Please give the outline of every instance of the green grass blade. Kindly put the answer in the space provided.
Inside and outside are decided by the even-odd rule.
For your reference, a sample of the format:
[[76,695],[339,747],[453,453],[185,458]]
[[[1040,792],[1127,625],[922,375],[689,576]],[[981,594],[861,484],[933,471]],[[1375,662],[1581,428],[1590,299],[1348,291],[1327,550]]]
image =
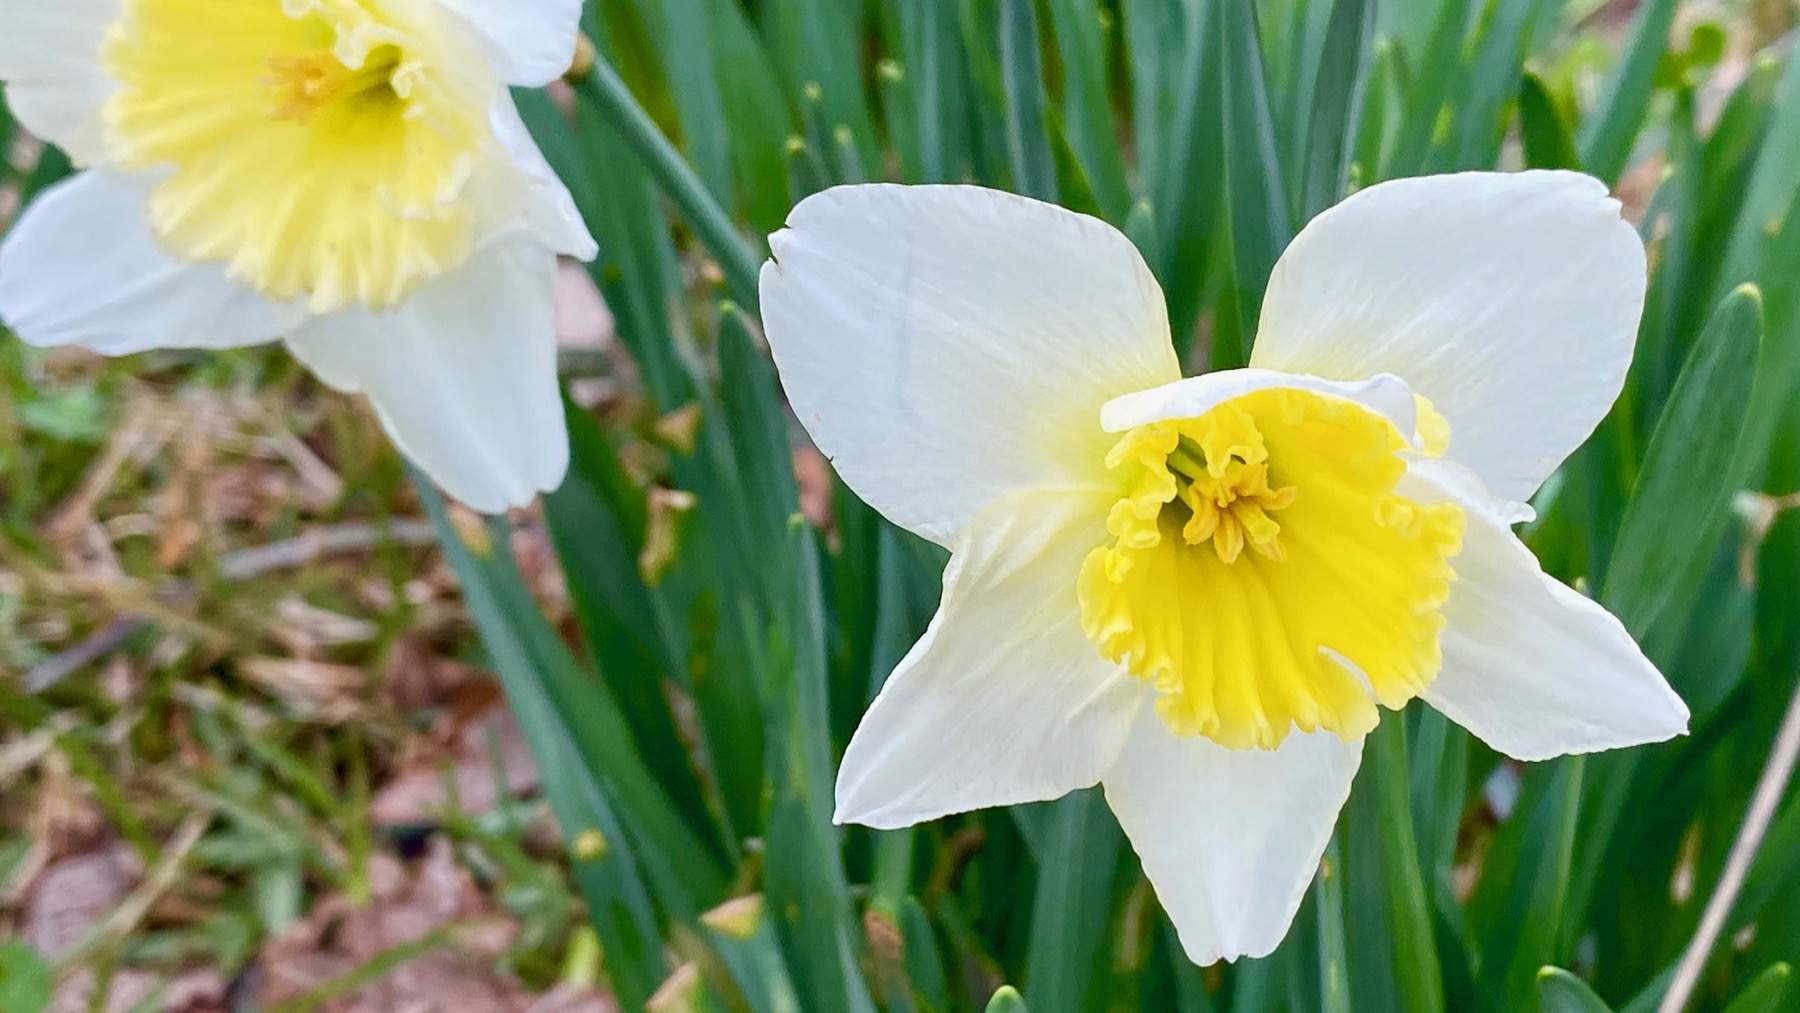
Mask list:
[[1376,776],[1375,784],[1379,813],[1381,866],[1394,933],[1394,971],[1406,1009],[1428,1013],[1444,1010],[1444,997],[1430,906],[1420,865],[1410,802],[1404,715],[1387,712],[1367,742]]
[[[1505,932],[1486,941],[1488,946],[1479,995],[1506,995],[1512,1008],[1528,1003],[1534,975],[1545,965],[1564,958],[1567,941],[1562,938],[1578,826],[1581,814],[1587,756],[1574,756],[1557,761],[1552,785],[1543,806],[1542,818],[1548,821],[1544,832],[1531,834],[1533,854],[1515,868],[1513,903],[1522,917],[1507,922]],[[1518,887],[1528,883],[1523,906],[1519,906]],[[1511,952],[1504,968],[1498,958]],[[1493,973],[1497,971],[1504,973],[1504,981]]]
[[1018,991],[1007,984],[995,991],[985,1007],[985,1013],[1030,1013],[1028,1006]]
[[[616,803],[621,823],[638,843],[639,861],[661,905],[675,918],[691,918],[722,895],[726,886],[713,849],[687,825],[653,774],[643,765],[630,727],[606,685],[581,670],[537,608],[507,548],[508,531],[497,518],[490,523],[484,555],[478,555],[459,540],[443,539],[444,548],[463,579],[494,606],[478,613],[481,632],[503,638],[498,643],[523,645],[525,668],[515,660],[501,674],[510,672],[522,691],[541,692],[585,766]],[[443,532],[449,532],[438,495],[422,480],[418,490]],[[535,682],[524,686],[525,676],[535,673]]]
[[748,307],[757,308],[760,259],[742,237],[727,214],[631,94],[621,78],[605,59],[597,58],[591,70],[577,85],[578,92],[617,130],[628,147],[680,211],[704,247],[719,265],[733,298]]
[[[1293,236],[1293,223],[1278,156],[1253,7],[1246,3],[1225,3],[1217,15],[1223,84],[1225,143],[1225,173],[1234,275],[1234,297],[1239,325],[1236,337],[1240,361],[1247,360],[1267,280],[1277,258]],[[1219,335],[1221,343],[1231,336]]]
[[1626,166],[1654,96],[1657,66],[1664,55],[1679,0],[1650,0],[1637,6],[1623,56],[1607,79],[1602,97],[1585,120],[1579,135],[1579,149],[1586,169],[1609,183],[1615,182]]
[[1114,127],[1112,105],[1109,91],[1108,30],[1112,23],[1110,13],[1104,13],[1097,0],[1051,0],[1049,7],[1063,74],[1061,118],[1068,148],[1091,187],[1095,203],[1109,222],[1122,223],[1129,213],[1131,201],[1121,149]]
[[1477,46],[1460,94],[1454,96],[1454,140],[1446,139],[1448,158],[1434,156],[1431,166],[1434,170],[1489,168],[1497,161],[1507,126],[1507,113],[1518,93],[1520,76],[1537,19],[1552,5],[1551,0],[1513,0],[1491,4],[1476,33]]
[[777,933],[768,915],[764,898],[752,895],[735,899],[701,916],[701,922],[710,948],[718,957],[726,976],[750,1013],[801,1013],[803,1008],[783,960]]
[[1314,888],[1315,907],[1318,915],[1320,1013],[1350,1013],[1355,1008],[1350,991],[1349,956],[1346,947],[1344,881],[1345,870],[1340,843],[1335,835],[1327,848]]
[[546,522],[564,568],[576,616],[595,666],[612,689],[635,735],[639,749],[659,780],[692,815],[701,811],[698,785],[693,782],[687,753],[661,687],[679,667],[679,653],[664,635],[656,603],[637,566],[647,520],[643,494],[627,476],[608,439],[592,417],[572,404],[564,405],[571,444],[570,472],[561,487],[543,499]]
[[1352,140],[1353,150],[1347,170],[1350,185],[1361,188],[1377,180],[1389,139],[1390,128],[1393,122],[1389,107],[1394,104],[1397,51],[1389,39],[1376,39],[1366,77],[1358,128]]
[[1793,402],[1800,373],[1800,274],[1790,268],[1800,260],[1800,189],[1796,191],[1785,215],[1775,229],[1757,234],[1761,252],[1756,261],[1767,266],[1761,288],[1765,301],[1765,337],[1761,363],[1744,411],[1743,432],[1730,476],[1752,487],[1782,491],[1792,486],[1767,484],[1776,476],[1765,476],[1765,465],[1783,427],[1783,417]]
[[1541,1013],[1610,1013],[1610,1009],[1586,982],[1565,970],[1547,966],[1538,971],[1536,982],[1536,994]]
[[514,91],[522,118],[559,175],[570,182],[570,192],[600,247],[600,255],[587,267],[615,317],[618,335],[629,349],[652,398],[668,410],[687,400],[691,384],[687,372],[670,338],[669,297],[675,254],[662,208],[648,175],[630,156],[619,133],[587,106],[576,109],[577,131],[571,131],[568,120],[543,91]]
[[1732,457],[1743,427],[1743,413],[1721,407],[1747,403],[1755,380],[1762,335],[1762,300],[1754,286],[1742,286],[1722,302],[1682,370],[1648,447],[1622,521],[1601,597],[1629,628],[1642,635],[1682,585],[1697,579],[1696,567],[1711,558],[1713,544],[1725,528],[1734,488],[1722,482],[1696,482],[1693,477]]
[[707,9],[711,0],[662,0],[643,5],[648,15],[680,125],[681,143],[696,173],[716,201],[729,206],[733,198],[730,137],[710,39],[711,23]]
[[793,125],[768,56],[736,0],[705,0],[710,31],[712,57],[729,135],[732,161],[743,211],[758,234],[766,235],[782,226],[789,206],[784,145]]
[[1776,962],[1759,974],[1736,995],[1725,1009],[1725,1013],[1773,1013],[1780,1008],[1786,995],[1792,975],[1792,966],[1784,962]]
[[906,975],[916,998],[925,1011],[950,1009],[950,990],[943,956],[928,916],[917,899],[909,897],[903,907],[901,917]]
[[890,42],[888,50],[899,52],[903,86],[910,97],[911,129],[902,133],[889,121],[897,136],[916,136],[916,179],[921,182],[946,182],[957,176],[966,159],[966,83],[963,79],[956,0],[902,0],[884,4],[896,24],[897,46]]
[[1408,53],[1410,91],[1403,96],[1403,114],[1389,161],[1382,169],[1381,179],[1414,175],[1422,171],[1440,124],[1440,116],[1453,83],[1462,78],[1463,44],[1475,0],[1445,0],[1438,7],[1427,40],[1422,48]]
[[1110,936],[1109,917],[1113,882],[1123,836],[1097,788],[1072,794],[1052,804],[1040,861],[1026,962],[1026,994],[1037,1013],[1069,1013],[1094,1008],[1101,1002],[1103,980],[1096,972],[1104,966],[1101,959]]
[[1040,45],[1033,0],[999,0],[998,45],[1001,75],[1005,96],[1006,144],[1015,192],[1054,203],[1058,198],[1056,163],[1047,131]]
[[1344,191],[1354,139],[1357,135],[1366,66],[1374,23],[1374,4],[1368,0],[1333,0],[1311,100],[1310,119],[1302,170],[1303,194],[1300,207],[1302,218],[1308,220],[1336,202]]
[[771,778],[766,853],[768,899],[775,912],[786,955],[807,1008],[873,1012],[873,1004],[858,972],[862,931],[854,914],[842,861],[839,835],[832,823],[834,768],[830,735],[825,636],[825,609],[819,585],[819,562],[814,534],[798,516],[790,522],[788,565],[794,584],[788,615],[775,630],[775,647],[769,670],[772,718],[768,762]]
[[790,96],[800,96],[816,84],[829,126],[848,126],[864,163],[872,161],[876,153],[874,132],[863,87],[864,71],[861,59],[860,19],[862,4],[837,2],[833,0],[772,0],[762,6],[765,37],[771,40],[779,68],[788,75]]
[[1541,79],[1534,73],[1526,72],[1521,79],[1518,97],[1521,139],[1524,147],[1526,165],[1531,168],[1580,170],[1581,164],[1572,139]]
[[[1215,262],[1224,237],[1225,189],[1216,184],[1225,174],[1218,32],[1212,23],[1220,17],[1220,5],[1211,3],[1179,6],[1146,0],[1127,0],[1125,8],[1138,102],[1162,101],[1168,87],[1169,116],[1150,129],[1157,142],[1143,149],[1144,170],[1156,220],[1160,258],[1151,260],[1163,285],[1176,350],[1185,357],[1212,278],[1227,273]],[[1164,68],[1164,75],[1153,78],[1138,63]]]
[[[420,480],[417,490],[439,531],[441,543],[462,584],[465,598],[540,769],[562,772],[546,782],[596,929],[609,955],[608,965],[626,1003],[640,1007],[661,980],[660,933],[648,892],[637,867],[637,845],[616,812],[601,770],[577,743],[597,730],[593,720],[606,705],[603,699],[589,697],[589,720],[574,724],[550,688],[553,683],[579,679],[567,658],[554,654],[559,648],[521,582],[509,556],[490,545],[484,554],[471,548],[450,522],[442,500],[430,484]],[[703,857],[694,870],[704,871]]]

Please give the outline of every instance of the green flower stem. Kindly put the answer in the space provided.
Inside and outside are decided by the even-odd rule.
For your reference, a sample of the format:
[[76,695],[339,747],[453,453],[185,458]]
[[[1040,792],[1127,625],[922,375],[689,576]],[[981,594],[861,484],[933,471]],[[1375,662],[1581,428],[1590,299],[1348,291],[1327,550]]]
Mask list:
[[719,264],[732,297],[750,310],[757,311],[760,260],[747,244],[727,213],[632,95],[620,76],[603,57],[596,56],[584,73],[571,73],[570,81],[580,95],[589,102],[611,123],[678,209],[709,254]]
[[1381,863],[1388,893],[1394,936],[1395,969],[1406,1009],[1428,1013],[1444,1010],[1444,999],[1429,904],[1419,860],[1410,802],[1404,713],[1385,713],[1371,738],[1380,825]]

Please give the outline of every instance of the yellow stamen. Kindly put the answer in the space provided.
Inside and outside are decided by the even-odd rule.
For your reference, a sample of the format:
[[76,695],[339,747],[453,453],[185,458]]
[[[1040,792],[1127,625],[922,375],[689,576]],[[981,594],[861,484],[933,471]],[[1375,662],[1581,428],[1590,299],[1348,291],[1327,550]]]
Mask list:
[[1084,629],[1103,654],[1151,682],[1158,692],[1158,713],[1177,735],[1203,735],[1229,748],[1274,748],[1295,728],[1308,732],[1325,729],[1349,739],[1367,733],[1378,720],[1377,703],[1397,709],[1427,686],[1439,667],[1438,636],[1453,574],[1448,561],[1459,551],[1464,516],[1454,504],[1419,504],[1394,492],[1405,471],[1406,442],[1386,419],[1352,402],[1302,390],[1272,389],[1241,396],[1197,418],[1149,424],[1124,433],[1106,460],[1121,479],[1122,496],[1108,516],[1109,542],[1090,552],[1078,584]]

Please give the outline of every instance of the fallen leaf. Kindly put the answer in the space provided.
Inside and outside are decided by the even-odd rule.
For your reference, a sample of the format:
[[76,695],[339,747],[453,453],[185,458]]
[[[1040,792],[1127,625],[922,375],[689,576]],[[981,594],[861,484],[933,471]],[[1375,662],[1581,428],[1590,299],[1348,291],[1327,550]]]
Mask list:
[[142,873],[142,866],[135,851],[119,841],[51,863],[37,879],[26,909],[24,937],[37,952],[53,960],[97,921],[118,907]]

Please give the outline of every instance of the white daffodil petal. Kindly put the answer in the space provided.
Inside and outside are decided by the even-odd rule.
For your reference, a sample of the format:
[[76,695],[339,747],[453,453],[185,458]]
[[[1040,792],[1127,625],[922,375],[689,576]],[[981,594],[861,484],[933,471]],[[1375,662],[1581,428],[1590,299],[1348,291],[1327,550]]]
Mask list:
[[0,320],[27,343],[44,346],[79,345],[104,354],[121,355],[157,348],[224,348],[271,341],[301,318],[297,309],[273,305],[242,284],[228,278],[221,264],[186,264],[166,256],[153,239],[144,214],[147,190],[136,182],[90,170],[46,190],[25,211],[0,245]]
[[1598,180],[1571,172],[1533,171],[1513,174],[1473,173],[1396,180],[1370,187],[1320,215],[1301,232],[1277,263],[1267,289],[1251,365],[1348,380],[1385,372],[1399,375],[1447,418],[1452,429],[1448,456],[1472,468],[1501,498],[1526,500],[1549,473],[1589,435],[1617,398],[1631,357],[1647,281],[1643,243]]
[[928,631],[897,667],[864,717],[844,755],[836,787],[836,820],[890,829],[972,809],[1050,799],[1096,783],[1117,756],[1143,696],[1142,685],[1099,655],[1080,629],[1075,587],[1081,560],[1104,535],[1105,497],[1065,493],[1016,493],[996,501],[971,521],[946,571],[943,602]]
[[1408,470],[1399,487],[1401,494],[1422,503],[1453,502],[1464,508],[1479,511],[1492,524],[1504,527],[1531,522],[1536,516],[1536,511],[1530,504],[1495,496],[1472,471],[1456,462],[1433,457],[1413,457],[1408,462]]
[[41,138],[62,147],[78,165],[98,162],[103,155],[104,127],[100,111],[117,86],[100,68],[101,49],[108,29],[120,17],[120,0],[8,0],[0,4],[0,80],[6,84],[6,100],[18,121]]
[[1535,557],[1499,518],[1478,502],[1465,502],[1467,523],[1460,554],[1451,561],[1457,575],[1443,613],[1446,624],[1440,639],[1443,657],[1441,673],[1422,694],[1425,700],[1499,752],[1528,761],[1662,741],[1686,732],[1689,711],[1616,618],[1593,601],[1543,573]]
[[591,261],[598,253],[598,247],[566,186],[550,166],[526,128],[510,95],[503,93],[497,98],[491,122],[497,136],[525,176],[526,189],[523,198],[523,226],[537,234],[544,243],[555,252],[585,261]]
[[1169,731],[1151,707],[1145,706],[1116,765],[1104,778],[1106,798],[1131,842],[1190,959],[1199,964],[1267,955],[1281,942],[1316,871],[1361,759],[1361,739],[1347,743],[1330,733],[1292,734],[1275,750],[1228,750],[1204,738],[1179,738]]
[[504,58],[502,69],[509,84],[524,87],[541,87],[561,77],[571,67],[576,49],[582,0],[440,0],[443,4],[476,26],[500,51]]
[[784,386],[799,417],[850,487],[893,521],[947,546],[981,506],[1004,492],[1030,488],[1080,487],[1104,481],[1103,459],[1114,440],[1098,427],[1100,405],[1118,395],[1178,379],[1161,292],[1138,252],[1122,234],[1099,220],[1018,196],[967,186],[873,185],[834,187],[801,202],[770,241],[774,259],[762,268],[761,294],[767,334]]
[[451,495],[478,510],[492,513],[528,502],[536,492],[556,488],[567,466],[568,446],[557,383],[551,300],[556,257],[530,234],[521,231],[484,247],[462,268],[426,284],[413,298],[387,314],[356,310],[314,320],[288,338],[289,349],[328,384],[342,391],[367,393],[385,429],[401,450]]
[[1416,439],[1416,409],[1411,390],[1400,378],[1385,374],[1362,380],[1346,382],[1259,368],[1247,368],[1212,372],[1171,382],[1156,388],[1129,393],[1107,402],[1101,409],[1101,425],[1108,432],[1122,432],[1140,425],[1174,419],[1197,418],[1220,404],[1257,390],[1285,388],[1316,392],[1356,402],[1388,419],[1410,441]]

